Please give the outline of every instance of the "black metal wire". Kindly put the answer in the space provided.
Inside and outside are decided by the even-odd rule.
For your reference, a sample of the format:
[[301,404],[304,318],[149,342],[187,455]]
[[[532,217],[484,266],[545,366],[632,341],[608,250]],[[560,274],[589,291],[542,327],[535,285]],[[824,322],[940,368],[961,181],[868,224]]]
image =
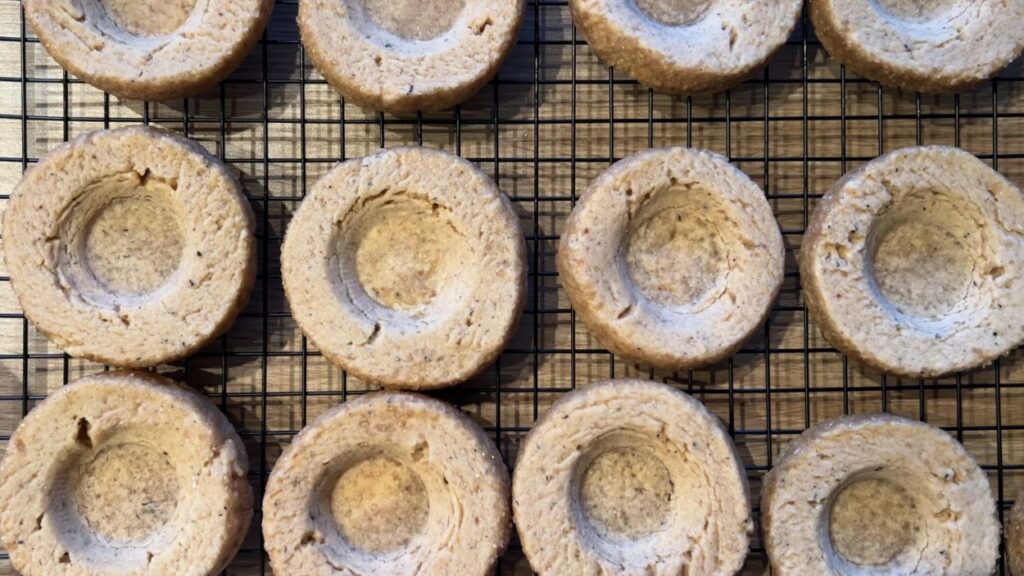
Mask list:
[[[1024,462],[1004,455],[1005,438],[1024,431],[1024,423],[1004,421],[1003,394],[1024,389],[1024,382],[1007,380],[999,362],[989,371],[935,381],[903,381],[863,372],[818,339],[799,296],[799,277],[791,265],[786,273],[792,295],[781,297],[761,334],[725,365],[709,371],[663,374],[620,361],[593,343],[564,299],[551,297],[556,275],[550,256],[559,235],[544,224],[546,216],[565,217],[592,175],[627,152],[620,144],[644,128],[648,147],[665,140],[689,146],[702,142],[704,130],[721,130],[723,153],[761,179],[768,199],[782,211],[797,203],[800,224],[783,221],[784,240],[795,252],[821,189],[813,174],[816,166],[836,166],[835,177],[887,150],[887,132],[895,122],[913,122],[915,143],[929,143],[928,127],[953,122],[953,144],[962,145],[962,125],[991,122],[991,151],[978,154],[994,166],[1024,159],[1024,150],[1000,151],[999,123],[1024,124],[1024,79],[1010,74],[988,83],[979,93],[991,88],[991,108],[962,106],[959,94],[947,105],[916,95],[899,95],[837,68],[835,74],[821,74],[829,65],[806,17],[776,63],[741,86],[714,99],[677,98],[666,108],[661,97],[609,69],[606,77],[580,73],[594,57],[568,19],[566,0],[528,0],[527,19],[513,57],[480,98],[447,114],[407,117],[367,114],[341,101],[340,119],[322,118],[309,103],[311,91],[326,89],[324,81],[310,70],[292,20],[298,0],[278,0],[276,18],[250,60],[259,63],[231,77],[207,96],[181,102],[180,129],[188,136],[213,125],[218,156],[239,168],[258,216],[259,270],[253,301],[239,320],[260,334],[255,346],[236,329],[180,367],[188,379],[215,372],[207,390],[237,425],[249,448],[257,505],[278,449],[326,404],[341,402],[365,389],[343,372],[328,372],[329,386],[311,389],[312,372],[326,364],[302,337],[294,350],[270,345],[278,327],[291,321],[286,309],[279,307],[280,278],[274,259],[284,231],[277,213],[302,201],[311,177],[349,156],[351,133],[376,134],[376,144],[425,143],[425,134],[437,130],[448,134],[455,152],[487,168],[520,209],[530,249],[529,300],[520,335],[486,375],[443,396],[479,416],[512,466],[519,442],[551,399],[595,378],[591,366],[607,364],[603,377],[636,374],[667,380],[717,407],[738,445],[748,448],[747,470],[755,491],[781,445],[821,418],[818,398],[834,398],[833,414],[856,412],[855,403],[871,397],[882,410],[906,410],[907,398],[917,400],[911,415],[928,420],[930,399],[950,396],[955,404],[953,421],[939,423],[962,441],[988,434],[995,446],[994,461],[982,461],[995,484],[1001,515],[1008,507],[1008,479],[1024,472]],[[17,107],[0,103],[0,122],[15,122],[21,129],[20,155],[0,155],[0,165],[13,164],[23,169],[39,159],[31,136],[37,126],[60,125],[64,140],[86,128],[140,122],[104,95],[101,112],[76,112],[72,96],[85,86],[65,73],[54,77],[52,62],[35,63],[42,49],[21,18],[18,34],[0,35],[0,51],[11,45],[21,55],[18,71],[0,69],[0,87],[18,91]],[[44,368],[60,363],[63,383],[96,368],[36,344],[41,338],[19,312],[0,313],[1,325],[20,328],[19,349],[0,349],[0,363],[19,363],[20,386],[0,390],[0,414],[24,415],[46,392],[33,384]],[[258,509],[251,533],[228,574],[270,573],[263,551]],[[339,154],[311,157],[309,131],[335,127]],[[272,117],[274,93],[296,88],[299,117]],[[839,152],[817,153],[815,125],[838,124]],[[993,416],[980,423],[965,416],[967,398],[993,397]],[[263,103],[260,115],[235,113],[234,90],[255,92]],[[230,145],[232,130],[255,131],[260,149],[241,156]],[[272,375],[272,366],[297,364],[299,389],[282,390]],[[270,192],[277,168],[298,167],[298,182],[289,193]],[[272,54],[292,46],[299,74],[284,76],[271,63]],[[811,376],[814,365],[828,359],[841,361],[841,376],[824,384]],[[529,572],[515,541],[495,572]],[[60,108],[36,109],[32,95],[52,85],[60,90]],[[837,89],[838,112],[812,109],[815,91]],[[293,425],[271,429],[268,418],[281,407],[298,409]],[[544,174],[565,168],[565,191],[550,192],[541,184]],[[168,124],[163,104],[144,104],[140,121]],[[552,130],[568,137],[568,152],[541,153]],[[547,111],[546,95],[569,92],[566,112],[557,116]],[[605,128],[608,150],[594,155],[585,134]],[[759,536],[747,565],[759,575],[767,564]],[[798,134],[801,151],[776,150],[780,133]],[[568,362],[567,374],[554,380],[541,366],[551,360]],[[565,74],[546,74],[548,52],[557,51]],[[607,116],[582,99],[606,90]],[[743,144],[753,126],[762,129],[760,153]],[[237,374],[250,364],[259,366],[251,386],[240,385]],[[795,168],[801,174],[798,186],[774,174],[779,168]],[[570,331],[565,341],[551,340],[544,329],[552,324]],[[797,328],[798,341],[775,342],[789,325]],[[799,114],[785,104],[785,91],[799,94]],[[761,98],[764,109],[751,114],[739,103]],[[792,360],[803,370],[798,377],[777,367]],[[293,144],[297,132],[298,149],[280,147],[279,128]],[[744,377],[753,364],[763,371],[763,378]],[[782,406],[798,406],[796,419],[787,418]],[[874,136],[854,130],[873,122]],[[524,166],[530,186],[518,186]],[[524,363],[529,366],[524,375],[509,372]],[[9,440],[10,430],[0,429],[0,444]],[[0,7],[8,8],[18,0],[0,0]],[[1016,104],[1001,109],[1001,98]],[[0,553],[0,575],[7,557]],[[871,99],[876,110],[864,112]]]

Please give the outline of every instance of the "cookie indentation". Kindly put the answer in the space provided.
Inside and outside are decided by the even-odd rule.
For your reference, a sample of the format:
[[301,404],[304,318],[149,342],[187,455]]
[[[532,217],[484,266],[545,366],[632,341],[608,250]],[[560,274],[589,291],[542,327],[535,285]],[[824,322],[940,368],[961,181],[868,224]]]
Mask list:
[[964,4],[963,0],[870,0],[876,9],[881,13],[895,19],[909,22],[920,23],[930,22],[941,18],[945,15],[950,15],[955,7]]
[[583,473],[579,488],[581,505],[589,527],[607,541],[635,541],[654,534],[663,527],[667,519],[673,495],[673,486],[670,474],[662,461],[652,451],[642,447],[616,447],[603,452],[594,459]]
[[179,486],[174,468],[165,455],[141,444],[132,443],[111,446],[103,449],[77,467],[70,481],[71,491],[70,499],[85,525],[96,534],[112,542],[136,542],[144,540],[170,522],[177,506]]
[[692,189],[670,189],[659,193],[643,207],[633,219],[626,249],[626,262],[630,278],[635,286],[648,298],[659,305],[667,307],[687,307],[695,305],[707,295],[718,292],[720,284],[726,279],[729,252],[722,239],[711,196]]
[[330,495],[331,501],[330,506],[340,534],[352,545],[368,553],[385,553],[405,548],[415,537],[423,532],[429,512],[429,500],[423,482],[415,471],[399,462],[390,458],[380,457],[368,459],[356,464],[341,474]]
[[725,158],[707,151],[683,148],[665,148],[638,153],[613,165],[593,182],[571,213],[560,240],[557,261],[559,280],[573,308],[600,343],[621,357],[667,370],[684,370],[716,363],[734,353],[765,319],[783,280],[785,251],[778,225],[763,191]]
[[64,215],[61,224],[58,266],[69,288],[94,305],[109,308],[128,306],[146,298],[168,282],[181,263],[185,239],[177,202],[174,197],[176,183],[131,172],[103,179],[86,188]]
[[192,13],[198,0],[91,0],[98,2],[110,19],[121,29],[131,34],[142,37],[167,35],[172,33],[183,25]]
[[444,310],[459,303],[472,273],[473,250],[453,218],[451,210],[422,196],[405,191],[387,189],[369,196],[358,204],[338,223],[334,241],[340,289],[346,298],[353,298],[364,314],[378,322],[401,321],[425,321],[445,314]]
[[158,200],[144,196],[140,198],[119,198],[114,200],[98,213],[86,232],[85,246],[89,267],[97,279],[112,292],[143,295],[161,286],[174,271],[180,262],[183,243],[183,238],[177,222],[164,220],[168,208]]
[[291,221],[281,254],[283,284],[296,322],[327,358],[358,377],[388,388],[421,389],[446,387],[471,377],[490,364],[512,336],[521,311],[525,286],[525,245],[516,214],[508,200],[476,166],[444,152],[422,148],[397,148],[337,165],[315,185]]
[[846,561],[859,566],[886,566],[916,542],[921,532],[923,522],[917,504],[909,493],[901,486],[884,479],[869,477],[854,481],[836,495],[830,510],[829,531],[832,546]]
[[465,8],[465,0],[347,0],[352,8],[363,15],[372,25],[405,39],[425,41],[436,38],[444,34],[452,28]]
[[866,414],[825,421],[813,426],[791,442],[763,481],[761,505],[764,540],[773,575],[794,576],[825,574],[865,576],[871,574],[926,574],[931,575],[994,574],[999,553],[1000,531],[995,502],[987,476],[966,448],[946,431],[921,422],[887,414]]
[[713,0],[633,0],[638,8],[646,15],[661,23],[672,26],[680,26],[690,24],[704,17],[713,3]]
[[666,385],[641,380],[621,379],[590,384],[564,396],[536,423],[519,450],[513,486],[515,520],[524,552],[535,573],[546,575],[581,574],[738,574],[745,561],[752,526],[749,493],[735,449],[722,424],[697,400]]
[[435,207],[422,200],[399,194],[380,203],[370,218],[361,218],[355,229],[359,237],[355,255],[356,273],[363,288],[372,299],[383,307],[409,312],[414,312],[430,305],[445,287],[461,276],[468,261],[469,251],[465,239],[451,223],[446,209]]
[[971,207],[944,194],[923,192],[908,195],[895,203],[874,224],[871,259],[874,280],[882,297],[902,314],[922,319],[939,320],[971,301],[976,262],[982,259],[982,231],[970,216],[974,211]]
[[511,525],[507,471],[498,452],[479,428],[453,408],[431,398],[410,394],[383,392],[359,396],[333,408],[303,430],[276,463],[265,490],[263,528],[265,547],[275,574],[452,575],[487,574],[496,559],[505,549]]

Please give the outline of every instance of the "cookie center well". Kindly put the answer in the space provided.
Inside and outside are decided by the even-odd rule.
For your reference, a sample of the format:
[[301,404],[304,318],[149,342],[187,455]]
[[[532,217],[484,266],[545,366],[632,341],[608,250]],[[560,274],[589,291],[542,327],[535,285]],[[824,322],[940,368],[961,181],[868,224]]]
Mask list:
[[710,193],[694,188],[678,187],[656,193],[654,197],[643,205],[631,219],[625,251],[625,265],[632,283],[646,298],[663,307],[672,308],[689,308],[698,306],[706,297],[718,292],[727,275],[729,251],[721,233],[721,216]]
[[834,498],[830,508],[828,529],[832,547],[845,561],[856,566],[879,567],[891,564],[906,550],[914,546],[922,535],[923,525],[922,514],[910,493],[901,486],[881,478],[868,477],[856,480],[843,488]]
[[167,525],[173,516],[178,503],[179,487],[175,471],[166,454],[140,444],[122,444],[101,449],[90,459],[81,464],[73,473],[70,499],[76,511],[90,530],[111,542],[140,542]]
[[578,499],[585,520],[589,527],[603,539],[611,542],[639,540],[656,533],[665,526],[674,490],[670,472],[653,451],[643,447],[620,446],[604,450],[589,463],[578,482]]
[[137,36],[150,37],[170,34],[182,26],[192,13],[198,0],[91,0],[99,3],[113,23],[126,32]]
[[444,34],[452,28],[465,8],[465,0],[345,0],[357,14],[362,14],[372,25],[405,39],[425,41],[436,38]]
[[883,298],[901,314],[919,319],[938,320],[959,309],[969,308],[976,269],[983,262],[981,229],[969,215],[974,211],[963,202],[945,194],[922,192],[907,195],[897,200],[876,222],[869,238],[871,271],[874,282]]
[[932,22],[952,13],[955,7],[964,4],[964,0],[869,0],[878,12],[893,19],[909,22],[918,23]]
[[68,209],[61,224],[61,249],[58,255],[58,263],[65,281],[84,298],[95,305],[111,308],[137,303],[167,283],[181,264],[184,245],[183,225],[174,196],[176,183],[133,172],[101,180],[86,189]]
[[690,24],[704,17],[713,4],[715,0],[632,0],[641,12],[658,22],[671,26],[678,26]]
[[[456,306],[464,290],[472,283],[473,253],[468,240],[456,226],[448,209],[417,195],[389,190],[368,199],[347,216],[339,225],[335,246],[342,283],[349,286],[357,281],[358,287],[373,302],[368,306],[384,308],[382,313],[369,312],[371,316],[383,318],[393,311],[414,318],[424,318],[441,308]],[[359,299],[349,287],[349,298]]]
[[403,549],[418,535],[422,533],[426,525],[429,512],[429,499],[423,482],[415,471],[396,460],[384,457],[378,457],[361,461],[344,471],[338,479],[330,494],[330,509],[340,535],[351,545],[365,552],[375,554],[385,553]]

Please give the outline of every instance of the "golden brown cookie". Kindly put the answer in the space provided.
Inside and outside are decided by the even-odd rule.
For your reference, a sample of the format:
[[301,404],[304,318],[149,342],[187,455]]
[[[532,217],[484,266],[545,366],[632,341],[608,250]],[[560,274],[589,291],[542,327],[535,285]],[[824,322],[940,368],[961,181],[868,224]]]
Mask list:
[[685,369],[717,362],[731,356],[766,319],[783,279],[784,246],[773,212],[760,188],[724,158],[708,151],[678,148],[645,151],[616,163],[592,183],[573,210],[562,235],[557,258],[560,280],[575,310],[600,342],[620,356],[666,369]]
[[148,367],[187,357],[227,330],[246,302],[255,274],[254,217],[240,186],[224,165],[197,144],[168,131],[139,127],[89,133],[55,149],[28,171],[14,192],[4,216],[4,252],[14,290],[27,317],[56,344],[70,354],[117,366]]
[[818,37],[832,56],[860,75],[887,85],[924,92],[954,92],[966,89],[996,74],[1024,51],[1024,3],[1020,0],[809,0],[810,14]]
[[884,371],[905,377],[931,377],[986,365],[1024,342],[1024,294],[1018,285],[1024,272],[1024,197],[1016,186],[969,153],[950,147],[933,146],[898,150],[875,160],[843,177],[824,197],[811,218],[800,252],[801,278],[808,309],[830,344],[856,359]]
[[927,574],[937,576],[983,576],[992,574],[996,566],[1000,536],[995,504],[985,473],[962,445],[941,429],[888,414],[839,418],[811,428],[787,446],[776,465],[765,478],[761,506],[766,547],[774,574],[789,576],[816,574],[866,575],[873,574]]
[[602,60],[645,85],[660,91],[683,95],[717,92],[731,88],[765,65],[784,44],[794,29],[801,12],[802,0],[776,0],[751,2],[746,0],[569,0],[574,22],[585,36],[589,45]]
[[641,380],[612,380],[569,393],[553,405],[532,428],[519,455],[513,481],[513,508],[521,543],[533,569],[542,576],[558,576],[570,574],[733,575],[743,568],[753,524],[745,471],[729,435],[719,421],[697,400],[668,386]]
[[517,326],[524,302],[526,277],[525,242],[511,203],[492,181],[474,165],[444,152],[423,148],[396,148],[337,165],[312,188],[289,226],[282,251],[282,276],[295,322],[328,359],[357,376],[389,388],[428,389],[453,385],[472,377],[497,358]]
[[511,532],[508,473],[496,448],[481,429],[462,413],[436,400],[411,393],[374,393],[345,403],[324,414],[296,437],[275,465],[267,486],[263,504],[263,535],[274,573],[298,576],[321,574],[399,574],[485,576],[505,549]]
[[98,88],[124,98],[147,100],[165,100],[198,95],[226,77],[239,66],[257,42],[268,22],[274,4],[273,0],[24,0],[23,5],[26,19],[50,55],[69,72]]
[[135,574],[212,576],[221,572],[239,549],[252,516],[252,493],[247,477],[248,462],[243,443],[222,413],[207,398],[152,373],[110,372],[81,379],[59,390],[30,412],[13,435],[0,468],[0,537],[15,569],[26,576]]
[[333,88],[357,104],[390,113],[410,113],[418,111],[435,111],[450,108],[470,98],[494,76],[515,43],[523,14],[524,0],[300,0],[298,21],[306,54]]

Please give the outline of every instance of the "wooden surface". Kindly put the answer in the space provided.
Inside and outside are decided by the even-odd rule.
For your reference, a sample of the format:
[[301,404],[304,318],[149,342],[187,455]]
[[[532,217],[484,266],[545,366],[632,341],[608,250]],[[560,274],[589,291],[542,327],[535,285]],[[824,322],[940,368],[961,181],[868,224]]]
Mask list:
[[[84,84],[69,81],[36,41],[23,42],[19,2],[0,0],[0,194],[7,194],[19,180],[24,166],[67,138],[95,129],[149,122],[184,132],[227,160],[241,176],[259,218],[261,274],[246,313],[221,342],[179,366],[160,368],[214,396],[246,439],[257,490],[291,436],[317,414],[368,387],[331,366],[307,346],[286,311],[277,264],[281,236],[307,185],[341,159],[361,156],[382,146],[421,143],[455,152],[480,164],[514,200],[530,242],[530,299],[519,332],[499,363],[468,384],[437,395],[458,405],[492,433],[511,467],[521,440],[537,416],[570,387],[613,376],[650,375],[695,392],[733,431],[757,495],[762,474],[788,440],[812,423],[843,414],[888,410],[950,428],[989,470],[993,492],[1005,509],[1024,482],[1024,357],[1018,352],[991,368],[938,381],[907,381],[889,378],[845,360],[825,343],[805,314],[794,263],[804,225],[817,197],[838,177],[882,152],[917,143],[958,144],[994,164],[1017,185],[1024,185],[1024,86],[1018,61],[994,81],[957,97],[904,94],[844,75],[803,26],[767,70],[731,93],[689,100],[653,94],[608,71],[573,32],[564,2],[531,0],[521,40],[498,78],[460,111],[419,118],[386,118],[341,102],[303,58],[294,21],[296,2],[279,0],[268,38],[229,81],[200,99],[147,105],[110,98]],[[651,147],[680,144],[705,147],[727,155],[766,189],[786,238],[789,276],[765,330],[727,364],[689,374],[660,374],[608,356],[574,318],[554,273],[554,246],[573,199],[611,160]],[[26,410],[68,380],[103,368],[67,358],[22,319],[8,282],[0,280],[0,450]],[[262,561],[258,515],[242,551],[227,573],[259,575]],[[502,574],[531,573],[515,542],[497,570]],[[763,574],[767,566],[758,535],[745,574]],[[13,573],[7,560],[0,556],[0,576]]]

